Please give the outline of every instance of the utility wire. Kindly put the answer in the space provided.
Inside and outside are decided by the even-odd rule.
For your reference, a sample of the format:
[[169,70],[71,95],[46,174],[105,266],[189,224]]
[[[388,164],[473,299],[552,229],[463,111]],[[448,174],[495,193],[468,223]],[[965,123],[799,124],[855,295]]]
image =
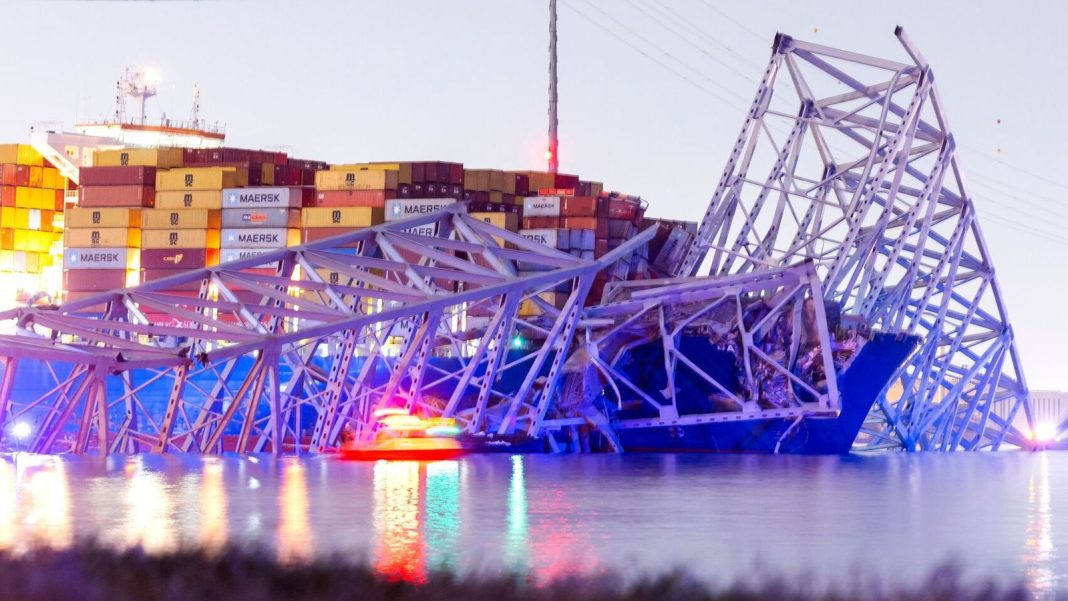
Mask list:
[[601,8],[589,0],[581,0],[586,4],[610,20],[616,23],[624,30],[641,40],[661,53],[674,62],[688,69],[707,81],[714,86],[744,103],[749,100],[741,96],[736,92],[711,78],[700,69],[695,68],[662,47]]
[[660,17],[647,11],[639,4],[631,0],[624,0],[629,4],[666,30],[687,44],[693,47],[706,56],[751,83],[757,83],[757,80],[750,74],[740,71],[732,65],[721,58],[709,52],[703,47],[692,40],[669,23],[667,23]]
[[701,0],[702,4],[725,19],[729,21],[741,29],[762,42],[766,42],[766,38],[748,27],[743,23],[736,20],[729,15],[713,5],[712,3],[707,0]]
[[740,60],[747,63],[752,67],[758,70],[762,70],[763,66],[755,63],[746,55],[739,52],[710,33],[694,24],[695,19],[690,19],[682,15],[663,0],[653,0],[658,7],[671,18],[684,27],[694,32],[700,37],[704,38],[716,45],[722,48],[727,52],[734,55]]

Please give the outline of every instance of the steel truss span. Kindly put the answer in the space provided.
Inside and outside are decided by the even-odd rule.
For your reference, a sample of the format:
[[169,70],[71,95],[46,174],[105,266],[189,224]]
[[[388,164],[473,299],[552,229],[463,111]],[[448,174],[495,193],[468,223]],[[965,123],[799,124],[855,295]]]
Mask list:
[[[358,433],[370,429],[373,410],[385,402],[424,414],[455,417],[468,431],[495,431],[538,436],[565,358],[578,327],[578,317],[596,277],[625,278],[636,251],[652,237],[652,228],[595,261],[583,260],[481,222],[456,205],[443,212],[382,225],[341,236],[49,308],[27,307],[0,314],[13,331],[1,336],[0,423],[11,447],[10,424],[24,421],[35,425],[19,446],[36,452],[169,452],[317,452],[333,444],[346,424]],[[547,303],[539,294],[565,288],[571,291],[561,309]],[[548,341],[530,345],[528,337]]]
[[900,27],[896,32],[908,58],[903,63],[803,42],[781,34],[775,38],[772,55],[693,245],[675,273],[719,278],[756,273],[808,259],[817,267],[827,302],[840,305],[843,313],[862,316],[875,328],[919,335],[924,341],[880,396],[855,445],[858,449],[955,450],[999,449],[1005,443],[1030,447],[1028,436],[1011,425],[1022,411],[1031,432],[1034,428],[1028,390],[995,270],[958,162],[957,148],[931,68]]

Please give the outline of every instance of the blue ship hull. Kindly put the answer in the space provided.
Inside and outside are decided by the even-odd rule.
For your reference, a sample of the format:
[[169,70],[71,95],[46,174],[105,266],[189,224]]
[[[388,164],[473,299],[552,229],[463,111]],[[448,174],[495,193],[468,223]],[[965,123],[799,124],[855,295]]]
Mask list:
[[[844,373],[839,375],[838,383],[841,399],[841,412],[837,418],[805,418],[791,430],[794,419],[773,419],[620,430],[619,434],[625,450],[629,452],[694,452],[773,453],[778,443],[780,453],[805,454],[843,454],[849,452],[864,420],[883,388],[916,346],[917,340],[912,337],[877,334],[860,351]],[[725,371],[729,366],[724,358],[717,359]]]

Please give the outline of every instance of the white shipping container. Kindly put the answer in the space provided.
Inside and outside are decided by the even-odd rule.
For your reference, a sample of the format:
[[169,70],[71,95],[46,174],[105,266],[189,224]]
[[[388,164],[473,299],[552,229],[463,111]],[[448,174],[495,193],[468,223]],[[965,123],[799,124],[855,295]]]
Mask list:
[[303,192],[301,188],[283,187],[254,187],[252,188],[231,188],[223,190],[223,208],[302,208]]
[[127,269],[128,249],[124,248],[67,248],[64,254],[64,269]]
[[241,208],[223,209],[221,216],[221,228],[276,228],[299,227],[300,219],[299,209],[281,208],[259,208],[255,209]]
[[431,199],[394,199],[386,200],[385,207],[385,221],[389,222],[436,212],[456,202],[454,198],[433,198]]
[[220,251],[220,263],[226,263],[251,258],[274,252],[275,249],[257,248],[227,248]]
[[227,249],[244,248],[255,248],[274,249],[286,247],[289,233],[288,228],[230,228],[221,230],[221,248]]
[[[554,229],[525,229],[518,232],[520,236],[534,241],[549,247],[558,249],[567,247],[568,238],[565,231],[565,236],[561,237],[559,234],[560,230]],[[564,246],[559,246],[562,241]]]
[[561,207],[562,203],[560,197],[550,196],[552,197],[525,197],[523,200],[523,217],[559,217],[561,213]]
[[424,224],[416,227],[404,229],[404,231],[414,234],[429,237],[434,237],[437,233],[437,223],[432,223],[428,224]]

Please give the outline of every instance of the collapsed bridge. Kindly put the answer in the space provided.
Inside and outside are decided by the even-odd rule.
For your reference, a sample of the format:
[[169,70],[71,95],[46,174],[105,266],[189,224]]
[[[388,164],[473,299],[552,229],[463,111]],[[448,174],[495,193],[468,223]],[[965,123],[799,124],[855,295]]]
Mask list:
[[[844,449],[973,450],[1031,445],[1026,433],[1012,426],[1020,412],[1032,429],[1029,395],[991,259],[957,163],[956,149],[929,66],[900,29],[908,61],[884,60],[777,36],[773,53],[700,228],[673,264],[650,269],[643,254],[653,232],[648,229],[597,260],[574,256],[472,218],[460,206],[56,306],[28,306],[0,313],[6,329],[0,336],[0,426],[5,446],[43,452],[320,452],[335,445],[343,428],[371,432],[376,408],[395,405],[423,415],[453,418],[470,435],[544,441],[549,449],[581,448],[592,432],[607,449],[623,450],[633,432],[662,432],[677,443],[690,428],[734,429],[740,450],[805,452],[797,441],[848,415],[857,424]],[[858,373],[879,351],[896,358],[859,414],[848,370]],[[27,438],[16,440],[9,426],[21,420],[35,424]],[[547,292],[567,294],[561,308],[543,300]],[[635,356],[656,368],[635,370]],[[752,440],[753,424],[762,424],[761,440]]]

